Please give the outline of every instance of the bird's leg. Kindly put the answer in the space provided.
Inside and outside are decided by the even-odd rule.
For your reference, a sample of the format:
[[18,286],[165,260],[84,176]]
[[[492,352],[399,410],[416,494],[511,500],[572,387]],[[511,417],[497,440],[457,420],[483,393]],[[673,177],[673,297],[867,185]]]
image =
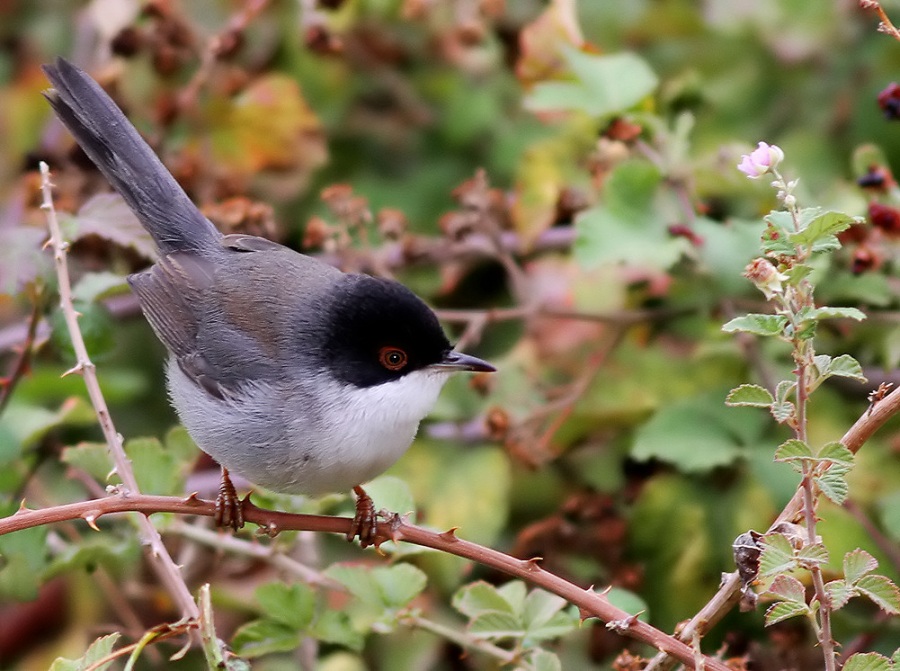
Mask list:
[[243,511],[243,503],[238,497],[234,486],[230,479],[228,470],[222,466],[222,476],[219,491],[215,501],[215,511],[214,520],[217,527],[231,527],[235,532],[244,526]]
[[377,527],[377,516],[373,500],[369,496],[360,486],[356,486],[352,489],[356,495],[356,510],[355,515],[352,521],[350,530],[346,536],[347,540],[352,542],[355,537],[359,537],[361,546],[364,548],[374,543],[375,535]]

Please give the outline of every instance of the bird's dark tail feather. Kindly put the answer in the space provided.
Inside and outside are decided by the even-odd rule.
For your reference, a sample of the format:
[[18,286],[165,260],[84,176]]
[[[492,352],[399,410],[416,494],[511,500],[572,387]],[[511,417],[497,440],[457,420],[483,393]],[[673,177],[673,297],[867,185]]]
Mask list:
[[44,93],[58,116],[82,148],[111,184],[121,195],[154,239],[163,254],[178,251],[201,253],[220,247],[221,235],[194,205],[166,168],[113,101],[89,75],[62,58],[58,58],[54,65],[46,65],[42,68],[54,88]]

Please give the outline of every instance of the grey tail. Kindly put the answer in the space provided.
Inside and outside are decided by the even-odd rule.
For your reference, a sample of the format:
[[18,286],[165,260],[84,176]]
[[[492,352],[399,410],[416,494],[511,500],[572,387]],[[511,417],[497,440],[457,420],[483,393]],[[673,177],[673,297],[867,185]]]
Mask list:
[[179,251],[200,253],[220,246],[222,236],[191,201],[166,168],[113,101],[89,75],[61,57],[52,65],[42,67],[53,88],[44,94],[60,119],[89,157],[133,211],[154,239],[163,254]]

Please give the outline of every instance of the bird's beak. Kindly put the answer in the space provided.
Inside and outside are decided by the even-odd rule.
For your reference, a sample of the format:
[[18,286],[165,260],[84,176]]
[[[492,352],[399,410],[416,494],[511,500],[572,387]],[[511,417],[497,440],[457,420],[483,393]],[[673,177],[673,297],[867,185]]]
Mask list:
[[441,361],[431,366],[436,369],[450,371],[496,372],[496,368],[485,361],[476,357],[455,351],[450,351],[446,353]]

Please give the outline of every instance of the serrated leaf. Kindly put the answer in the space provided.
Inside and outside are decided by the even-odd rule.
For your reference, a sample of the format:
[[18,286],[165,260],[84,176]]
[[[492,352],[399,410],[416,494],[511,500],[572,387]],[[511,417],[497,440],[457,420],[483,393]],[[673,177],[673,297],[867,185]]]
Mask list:
[[794,415],[795,411],[795,407],[792,402],[784,401],[777,401],[771,406],[770,411],[774,419],[779,423],[784,423],[790,420]]
[[303,630],[312,622],[315,608],[315,595],[311,588],[304,584],[296,583],[289,585],[282,582],[271,582],[259,586],[254,593],[266,618],[279,622],[298,631]]
[[765,622],[766,626],[770,626],[774,624],[790,618],[802,615],[806,615],[810,612],[807,604],[785,601],[781,601],[770,606],[767,610],[765,617]]
[[372,573],[379,588],[383,603],[389,608],[400,608],[406,606],[409,602],[423,591],[427,583],[427,576],[422,570],[408,563],[399,563],[392,566],[375,568]]
[[888,577],[877,575],[865,575],[856,582],[856,588],[860,594],[866,596],[885,612],[894,615],[900,614],[900,589]]
[[50,667],[49,671],[83,671],[90,667],[95,671],[103,671],[109,669],[114,660],[96,666],[98,661],[110,655],[121,634],[113,633],[94,640],[82,657],[76,660],[71,660],[63,658],[57,658]]
[[345,611],[329,609],[320,613],[316,620],[308,632],[312,636],[318,640],[328,643],[337,644],[358,652],[363,650],[365,639],[364,634],[355,628],[350,617]]
[[786,572],[796,568],[796,562],[792,545],[785,535],[778,533],[772,533],[764,536],[759,540],[762,546],[762,553],[760,557],[760,576],[767,576]]
[[135,438],[126,442],[125,447],[126,454],[131,461],[135,477],[141,492],[146,494],[167,495],[176,495],[184,492],[184,483],[180,466],[172,453],[168,452],[156,438]]
[[526,634],[520,619],[509,613],[496,611],[488,611],[478,614],[470,623],[468,629],[471,634],[483,638],[494,640],[499,640],[511,638],[521,638]]
[[525,583],[520,580],[512,580],[497,588],[498,593],[502,595],[508,602],[513,613],[520,615],[523,613],[525,601],[527,594],[527,587]]
[[101,483],[106,483],[112,468],[112,464],[106,444],[102,443],[91,443],[83,442],[76,445],[63,448],[61,455],[61,461],[66,464],[81,469]]
[[580,619],[576,611],[568,610],[555,613],[546,621],[539,625],[526,625],[525,643],[529,645],[561,637],[569,633],[578,627]]
[[789,439],[783,443],[777,448],[773,459],[778,462],[799,462],[812,460],[814,457],[812,450],[808,444],[803,441],[796,439]]
[[733,319],[728,322],[722,327],[722,331],[727,333],[744,332],[762,336],[774,336],[781,335],[787,323],[787,318],[783,315],[755,314],[748,314]]
[[774,401],[774,398],[768,390],[758,385],[752,384],[744,384],[731,390],[726,398],[726,404],[732,406],[739,406],[760,407],[769,408]]
[[834,465],[819,475],[814,476],[814,480],[823,495],[833,502],[839,505],[845,501],[849,493],[849,488],[846,477],[850,469],[842,466]]
[[558,657],[553,653],[538,647],[530,653],[528,657],[528,671],[562,671],[562,666]]
[[845,318],[860,321],[866,319],[866,314],[856,308],[848,307],[820,307],[812,311],[812,318],[818,319],[835,318]]
[[842,671],[891,671],[892,667],[891,660],[878,653],[872,652],[857,653],[849,657],[842,668]]
[[802,583],[791,575],[781,574],[774,579],[767,592],[781,598],[786,601],[806,605],[806,598],[805,589]]
[[300,643],[301,634],[294,629],[282,623],[267,619],[258,619],[250,622],[240,627],[234,635],[231,645],[237,655],[252,658],[274,653],[293,651]]
[[855,596],[855,590],[849,586],[845,580],[834,580],[825,584],[825,588],[830,597],[833,609],[840,609],[848,602],[851,597]]
[[855,219],[847,214],[832,211],[816,214],[816,210],[812,210],[810,214],[815,213],[808,224],[801,223],[802,229],[790,235],[791,242],[798,245],[812,245],[835,235],[848,228],[854,223]]
[[540,589],[533,589],[528,595],[525,600],[522,616],[526,628],[540,627],[547,622],[556,614],[566,606],[567,602],[564,598]]
[[868,380],[863,374],[861,365],[855,358],[846,354],[833,358],[828,369],[828,373],[833,376],[845,377],[857,380],[864,383]]
[[483,581],[479,581],[462,587],[453,595],[452,602],[453,607],[466,616],[472,618],[485,611],[496,611],[514,613],[513,607],[505,597],[499,593],[495,587]]
[[896,665],[900,665],[900,648],[897,648],[894,652],[891,657],[891,661]]
[[807,545],[801,548],[797,553],[797,559],[808,568],[814,565],[826,564],[829,559],[829,553],[825,546],[821,543],[814,543],[816,544]]
[[333,564],[324,571],[325,575],[337,581],[346,587],[348,591],[363,602],[377,606],[383,606],[379,587],[373,575],[371,568],[357,565],[345,564]]
[[850,469],[854,464],[854,453],[840,442],[835,441],[826,444],[822,446],[816,455],[818,461],[836,465]]

